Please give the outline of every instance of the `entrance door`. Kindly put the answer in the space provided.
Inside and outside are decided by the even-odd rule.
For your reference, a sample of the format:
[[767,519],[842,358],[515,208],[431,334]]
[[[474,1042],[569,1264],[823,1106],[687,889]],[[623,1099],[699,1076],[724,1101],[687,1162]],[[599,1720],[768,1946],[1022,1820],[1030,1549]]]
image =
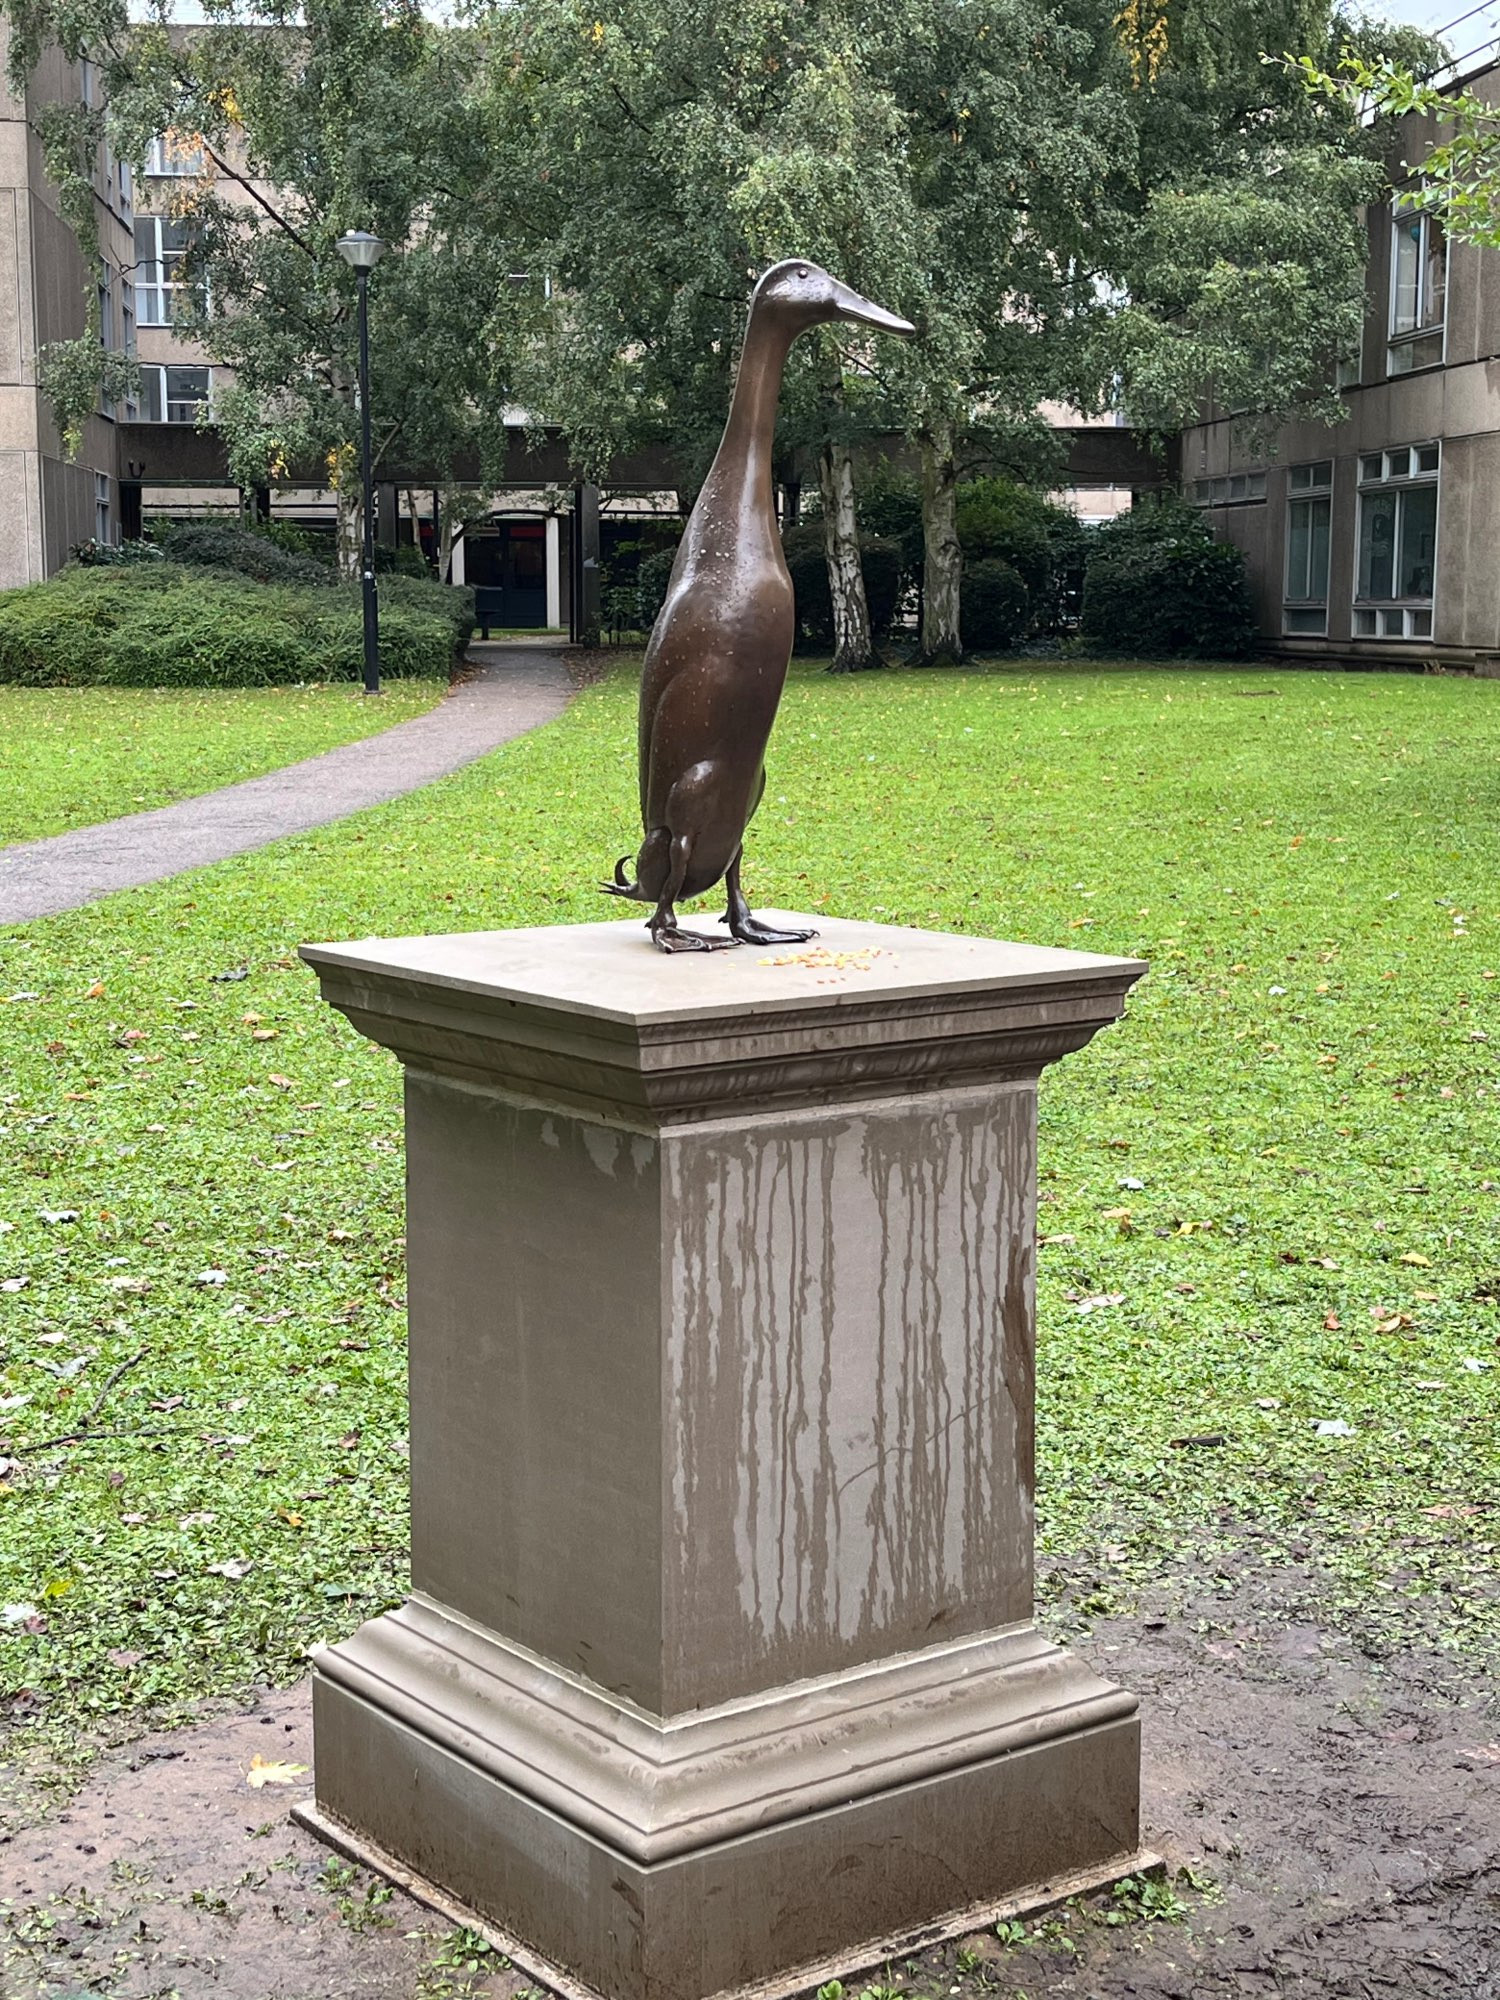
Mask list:
[[479,622],[483,628],[542,628],[546,621],[546,560],[545,523],[541,521],[500,521],[469,529],[465,537],[465,581],[477,589]]

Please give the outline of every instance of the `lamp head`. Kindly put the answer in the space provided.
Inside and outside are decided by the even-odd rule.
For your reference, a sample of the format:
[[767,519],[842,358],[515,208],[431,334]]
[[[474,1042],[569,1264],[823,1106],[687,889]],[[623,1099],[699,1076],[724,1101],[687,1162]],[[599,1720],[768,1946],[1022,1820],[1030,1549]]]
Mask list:
[[370,272],[380,260],[386,248],[384,240],[364,230],[348,231],[338,239],[335,247],[350,266],[358,272]]

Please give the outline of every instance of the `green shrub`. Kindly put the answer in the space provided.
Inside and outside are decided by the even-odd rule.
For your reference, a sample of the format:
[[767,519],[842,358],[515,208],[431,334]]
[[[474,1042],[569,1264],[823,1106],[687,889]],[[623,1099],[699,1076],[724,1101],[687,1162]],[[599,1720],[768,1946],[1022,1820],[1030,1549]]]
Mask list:
[[821,520],[813,520],[797,524],[783,532],[783,552],[793,585],[796,615],[797,646],[808,649],[828,648],[833,638],[832,608]]
[[[38,686],[227,687],[360,679],[364,662],[360,590],[352,586],[262,584],[217,571],[165,561],[136,568],[69,568],[47,582],[0,594],[0,682]],[[459,623],[467,610],[462,642],[472,630],[472,600],[467,593],[394,577],[382,586],[381,647],[383,672],[390,677],[446,677],[460,640]]]
[[677,551],[674,547],[654,551],[641,557],[637,571],[635,587],[635,620],[637,629],[650,633],[665,599]]
[[331,566],[310,555],[295,553],[266,536],[231,520],[204,519],[167,522],[154,528],[155,537],[171,563],[220,570],[268,583],[282,582],[332,586],[339,580]]
[[1023,577],[1012,564],[996,557],[964,564],[961,580],[960,618],[963,641],[967,650],[979,652],[1006,650],[1022,642],[1031,626],[1031,598]]
[[[783,533],[783,550],[794,589],[799,647],[814,650],[826,649],[833,642],[833,611],[821,520],[813,520],[796,525]],[[904,592],[904,573],[899,545],[889,537],[861,537],[861,559],[873,637],[880,638],[888,632]]]
[[983,478],[961,484],[957,494],[957,527],[965,562],[1001,559],[1015,569],[1027,587],[1035,622],[1049,630],[1070,622],[1077,605],[1088,532],[1072,511],[1054,504],[1035,491],[1003,478]]
[[381,610],[382,634],[388,610],[397,610],[409,614],[442,620],[449,627],[454,657],[461,657],[474,633],[476,620],[474,589],[441,584],[429,573],[421,577],[396,574],[377,578],[377,595]]
[[1143,504],[1095,533],[1086,560],[1082,624],[1083,637],[1100,650],[1130,655],[1236,658],[1255,650],[1257,635],[1242,551],[1216,540],[1204,518],[1178,499],[1165,499]]
[[102,543],[92,539],[73,545],[69,551],[69,562],[85,567],[130,567],[162,560],[164,551],[153,541],[144,538],[123,541],[117,544]]
[[862,534],[860,548],[868,609],[873,634],[880,638],[889,632],[906,587],[905,568],[901,546],[893,537]]
[[280,519],[267,519],[250,523],[250,531],[286,552],[311,558],[326,570],[336,569],[337,560],[336,538],[332,533],[321,532],[295,521]]
[[913,476],[893,471],[885,461],[879,461],[862,476],[856,488],[856,512],[861,533],[895,542],[900,549],[904,588],[920,586],[924,561],[924,531],[920,482]]

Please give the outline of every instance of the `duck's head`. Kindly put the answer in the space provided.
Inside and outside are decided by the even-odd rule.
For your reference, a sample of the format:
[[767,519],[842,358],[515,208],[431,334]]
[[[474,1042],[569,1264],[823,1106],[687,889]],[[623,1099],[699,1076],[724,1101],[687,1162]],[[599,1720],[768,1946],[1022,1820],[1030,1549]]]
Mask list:
[[915,335],[915,325],[883,308],[833,277],[826,270],[807,259],[788,259],[768,269],[757,282],[751,306],[773,313],[800,332],[814,325],[839,319],[903,337]]

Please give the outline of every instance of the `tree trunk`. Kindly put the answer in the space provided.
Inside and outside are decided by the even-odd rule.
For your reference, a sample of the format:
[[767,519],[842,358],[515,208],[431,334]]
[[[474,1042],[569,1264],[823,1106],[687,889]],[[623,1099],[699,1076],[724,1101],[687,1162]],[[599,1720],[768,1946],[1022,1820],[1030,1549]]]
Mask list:
[[330,481],[334,488],[336,500],[336,544],[338,573],[344,581],[359,581],[362,571],[363,525],[357,455],[352,447],[344,447],[330,455]]
[[828,671],[838,673],[863,671],[881,664],[873,645],[856,526],[851,453],[846,445],[828,440],[819,451],[819,474],[823,508],[824,541],[833,611],[834,651]]
[[960,626],[962,556],[956,526],[956,471],[952,425],[946,421],[937,423],[921,436],[924,560],[919,665],[956,665],[963,657]]

